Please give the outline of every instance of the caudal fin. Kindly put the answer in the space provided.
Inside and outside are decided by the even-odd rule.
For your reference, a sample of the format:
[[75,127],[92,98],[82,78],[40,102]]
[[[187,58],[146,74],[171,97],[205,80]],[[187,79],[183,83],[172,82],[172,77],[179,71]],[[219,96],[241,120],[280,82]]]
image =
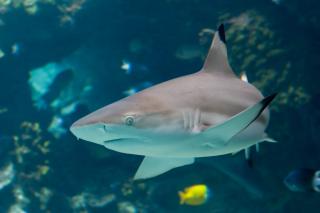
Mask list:
[[180,191],[178,193],[180,200],[179,204],[182,205],[185,203],[185,196],[184,192]]

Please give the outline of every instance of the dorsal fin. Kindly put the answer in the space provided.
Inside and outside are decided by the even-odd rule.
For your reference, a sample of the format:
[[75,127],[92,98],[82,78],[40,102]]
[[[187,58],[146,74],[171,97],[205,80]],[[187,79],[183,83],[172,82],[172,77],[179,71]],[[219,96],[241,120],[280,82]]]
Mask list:
[[222,24],[221,24],[218,29],[219,30],[215,32],[213,40],[206,59],[204,65],[202,69],[204,72],[213,73],[218,73],[222,75],[233,77],[236,77],[229,64],[228,60],[226,44],[225,35],[224,25]]

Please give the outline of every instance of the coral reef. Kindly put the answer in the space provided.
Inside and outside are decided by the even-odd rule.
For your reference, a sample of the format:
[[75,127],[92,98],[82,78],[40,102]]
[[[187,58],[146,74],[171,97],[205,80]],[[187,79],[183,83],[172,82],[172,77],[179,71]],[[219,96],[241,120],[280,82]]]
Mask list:
[[9,208],[8,212],[25,212],[26,209],[37,209],[46,210],[49,201],[52,195],[52,191],[47,187],[45,179],[50,171],[50,163],[48,157],[50,150],[50,142],[42,137],[42,130],[39,124],[25,121],[21,123],[20,132],[12,137],[13,149],[10,155],[10,163],[0,171],[0,180],[1,186],[0,190],[6,186],[12,189],[11,195],[15,201]]
[[[82,84],[78,85],[77,81],[74,81],[75,70],[73,69],[74,65],[66,60],[59,63],[49,63],[41,67],[34,69],[29,72],[29,78],[28,82],[31,90],[32,100],[36,108],[41,111],[50,111],[54,112],[48,130],[55,138],[59,138],[67,132],[67,130],[64,121],[66,117],[75,112],[79,102],[85,97],[90,90],[90,85],[84,85]],[[80,86],[80,92],[78,90]]]
[[12,163],[9,163],[9,164],[5,166],[6,167],[0,169],[0,190],[1,190],[12,182],[15,175],[14,167]]
[[72,0],[67,3],[62,4],[58,6],[58,8],[61,13],[60,19],[60,23],[61,25],[72,24],[74,23],[74,19],[73,17],[82,9],[83,5],[86,1],[87,0]]
[[104,195],[100,197],[90,193],[85,192],[81,192],[83,193],[73,196],[69,201],[70,205],[74,212],[89,212],[88,209],[91,208],[100,208],[104,207],[108,205],[116,200],[116,196],[114,194],[110,194]]
[[249,10],[237,16],[233,16],[230,14],[225,14],[219,17],[220,22],[228,23],[227,37],[230,44],[229,49],[231,64],[238,68],[237,72],[247,72],[250,81],[258,88],[268,94],[277,91],[281,92],[271,107],[275,110],[279,110],[279,106],[288,105],[297,108],[307,103],[310,99],[310,95],[304,87],[299,81],[289,81],[296,72],[294,70],[296,65],[289,56],[289,48],[284,48],[286,46],[280,36],[276,34],[266,17],[253,10]]
[[60,18],[60,22],[62,25],[67,24],[73,23],[74,21],[74,17],[78,11],[79,12],[82,9],[83,5],[86,1],[87,0],[73,0],[69,1],[57,0],[0,0],[0,9],[1,13],[6,13],[10,11],[22,8],[27,14],[31,15],[35,15],[40,11],[41,7],[45,5],[57,8],[60,12],[61,13]]

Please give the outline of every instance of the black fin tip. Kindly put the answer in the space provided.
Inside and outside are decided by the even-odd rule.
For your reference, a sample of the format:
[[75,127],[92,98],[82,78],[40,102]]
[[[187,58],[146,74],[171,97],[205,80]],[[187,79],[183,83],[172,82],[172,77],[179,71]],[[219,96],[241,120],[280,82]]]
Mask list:
[[221,24],[218,28],[218,31],[220,39],[226,44],[225,32],[224,25],[225,24]]
[[263,106],[262,111],[268,106],[277,95],[277,93],[275,93],[265,98],[261,101],[261,103]]
[[255,117],[244,129],[246,128],[252,123],[259,117],[266,107],[268,107],[268,106],[276,96],[278,94],[276,93],[273,94],[265,98],[258,103],[262,105],[259,111]]

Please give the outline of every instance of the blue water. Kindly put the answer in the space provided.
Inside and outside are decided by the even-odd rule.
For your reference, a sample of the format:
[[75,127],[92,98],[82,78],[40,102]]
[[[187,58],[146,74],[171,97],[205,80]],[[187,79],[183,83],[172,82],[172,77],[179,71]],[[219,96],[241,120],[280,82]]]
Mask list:
[[[235,212],[298,212],[318,212],[320,205],[320,194],[315,192],[292,192],[282,182],[289,172],[298,168],[320,169],[320,154],[319,131],[320,119],[319,66],[320,4],[315,0],[246,1],[236,0],[229,1],[217,0],[177,0],[155,1],[93,0],[19,1],[12,0],[5,3],[0,2],[0,71],[1,75],[0,96],[0,213],[37,212],[144,212],[210,212],[214,213]],[[70,125],[79,118],[105,105],[158,83],[180,76],[193,73],[201,68],[212,38],[212,33],[221,23],[225,23],[229,60],[236,74],[246,72],[249,82],[255,85],[265,96],[278,91],[278,97],[271,105],[271,118],[267,133],[279,143],[262,143],[258,153],[253,152],[253,166],[248,166],[243,152],[233,155],[201,159],[191,166],[182,167],[148,180],[133,182],[132,178],[143,157],[117,153],[91,143],[77,140],[69,131]],[[198,206],[179,205],[178,191],[195,184],[207,184],[212,194],[205,204]]]

